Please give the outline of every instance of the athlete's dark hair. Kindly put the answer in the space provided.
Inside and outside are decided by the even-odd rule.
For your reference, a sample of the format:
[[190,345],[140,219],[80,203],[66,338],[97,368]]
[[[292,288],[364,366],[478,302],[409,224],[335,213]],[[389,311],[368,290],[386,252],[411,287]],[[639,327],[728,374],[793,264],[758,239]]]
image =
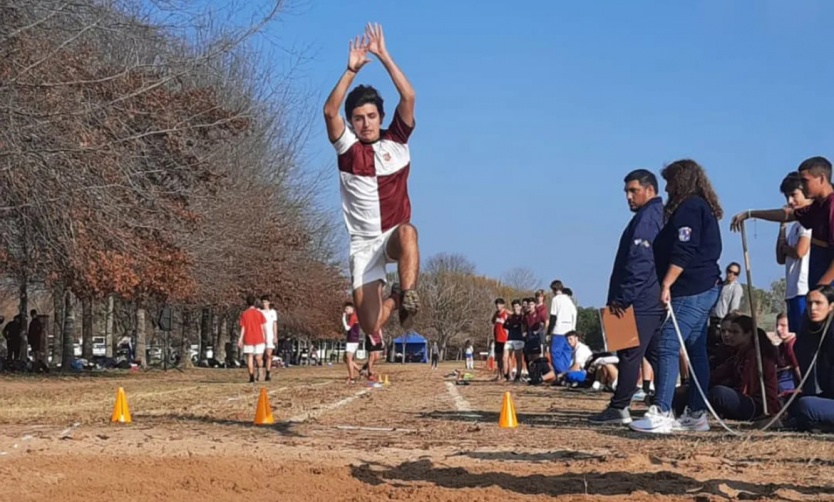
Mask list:
[[262,295],[260,299],[262,302],[267,301],[267,302],[271,302],[270,296],[265,294],[266,295]]
[[556,292],[562,291],[564,290],[564,286],[561,280],[553,280],[550,285],[551,290],[558,291]]
[[780,321],[782,319],[787,319],[787,313],[783,312],[780,312],[776,317],[776,322]]
[[[756,331],[759,338],[759,344],[762,355],[771,358],[775,358],[777,354],[777,350],[767,336],[766,332],[759,327]],[[730,322],[740,327],[743,333],[751,335],[751,341],[754,330],[754,327],[752,317],[745,315],[739,315]]]
[[343,308],[352,307],[354,307],[354,304],[350,301],[348,301],[344,303]]
[[810,171],[813,175],[818,176],[823,175],[830,183],[832,174],[832,163],[824,157],[820,156],[816,156],[804,160],[800,165],[798,169],[799,172],[806,171]]
[[650,185],[657,194],[658,190],[658,182],[656,176],[650,171],[643,169],[638,169],[628,173],[623,182],[627,184],[633,181],[637,181],[641,187],[646,188]]
[[256,298],[255,296],[250,294],[246,298],[246,303],[248,307],[250,307],[255,306],[256,302]]
[[515,300],[512,300],[511,305],[513,306],[517,305],[521,306],[521,301],[517,299],[513,299]]
[[[834,288],[828,285],[823,285],[817,287],[809,292],[808,295],[813,292],[818,292],[825,297],[829,304],[834,303]],[[810,309],[806,309],[806,312],[810,313]]]
[[501,305],[505,304],[505,302],[503,298],[497,298],[494,303],[497,305],[501,304]]
[[784,178],[780,185],[780,192],[787,197],[797,190],[801,190],[803,194],[807,196],[804,184],[799,172],[795,171],[792,171]]
[[351,121],[353,110],[366,104],[374,104],[377,108],[381,118],[384,116],[383,100],[376,89],[371,86],[359,85],[350,92],[347,97],[345,103],[345,117]]

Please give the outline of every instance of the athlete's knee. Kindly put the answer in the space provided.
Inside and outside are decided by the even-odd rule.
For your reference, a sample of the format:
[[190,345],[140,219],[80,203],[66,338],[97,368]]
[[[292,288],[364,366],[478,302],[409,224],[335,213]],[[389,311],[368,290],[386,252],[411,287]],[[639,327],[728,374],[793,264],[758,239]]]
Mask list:
[[418,234],[417,230],[415,226],[409,223],[406,223],[399,226],[397,230],[397,233],[400,241],[404,243],[411,242],[417,242],[418,238]]

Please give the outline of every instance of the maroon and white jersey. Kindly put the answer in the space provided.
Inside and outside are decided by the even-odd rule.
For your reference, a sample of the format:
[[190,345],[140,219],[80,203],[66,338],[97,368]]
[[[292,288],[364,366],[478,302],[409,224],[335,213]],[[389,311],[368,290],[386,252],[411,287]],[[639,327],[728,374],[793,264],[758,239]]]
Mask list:
[[404,123],[397,111],[389,129],[381,131],[380,140],[370,144],[361,143],[347,121],[344,133],[334,144],[338,155],[342,204],[345,222],[350,236],[376,237],[396,226],[410,221],[411,209],[407,186],[407,181],[410,169],[410,155],[407,141],[414,127]]

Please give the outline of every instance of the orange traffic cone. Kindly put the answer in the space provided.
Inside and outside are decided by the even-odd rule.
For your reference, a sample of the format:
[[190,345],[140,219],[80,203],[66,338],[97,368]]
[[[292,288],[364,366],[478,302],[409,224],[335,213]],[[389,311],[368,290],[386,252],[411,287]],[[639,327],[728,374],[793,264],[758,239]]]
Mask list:
[[256,425],[266,425],[275,424],[274,419],[269,402],[267,393],[265,388],[261,388],[254,423]]
[[116,399],[111,419],[111,422],[127,423],[131,423],[131,417],[128,404],[125,393],[122,387],[119,387],[117,393]]
[[508,390],[504,395],[502,407],[499,419],[499,427],[504,428],[518,428],[518,423],[515,409],[510,392]]
[[494,357],[490,356],[487,360],[487,369],[490,370],[494,370],[495,368],[495,364]]

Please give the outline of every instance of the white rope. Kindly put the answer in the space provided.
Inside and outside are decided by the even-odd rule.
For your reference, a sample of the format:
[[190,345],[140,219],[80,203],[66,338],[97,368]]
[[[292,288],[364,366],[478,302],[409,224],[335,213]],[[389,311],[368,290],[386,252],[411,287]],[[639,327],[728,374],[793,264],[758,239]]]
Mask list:
[[701,387],[696,374],[690,360],[686,345],[680,329],[673,309],[670,302],[668,305],[668,312],[681,345],[682,350],[688,366],[691,376],[690,381],[694,382],[698,391],[706,404],[707,407],[712,415],[719,423],[719,424],[731,434],[737,436],[743,436],[742,434],[729,427],[718,415],[713,408],[708,398]]
[[[694,382],[698,391],[711,414],[726,431],[735,436],[742,437],[745,435],[731,428],[718,416],[701,387],[694,369],[692,365],[687,351],[685,342],[672,307],[670,303],[667,310],[672,321],[691,375],[690,380]],[[798,396],[806,381],[815,367],[817,359],[822,347],[834,314],[830,314],[826,321],[818,347],[810,364],[799,384],[796,390],[785,405],[781,409],[760,431],[764,431],[771,427],[784,413]],[[763,394],[762,399],[767,399]],[[753,336],[759,336],[755,332]],[[748,437],[753,434],[747,434]]]

